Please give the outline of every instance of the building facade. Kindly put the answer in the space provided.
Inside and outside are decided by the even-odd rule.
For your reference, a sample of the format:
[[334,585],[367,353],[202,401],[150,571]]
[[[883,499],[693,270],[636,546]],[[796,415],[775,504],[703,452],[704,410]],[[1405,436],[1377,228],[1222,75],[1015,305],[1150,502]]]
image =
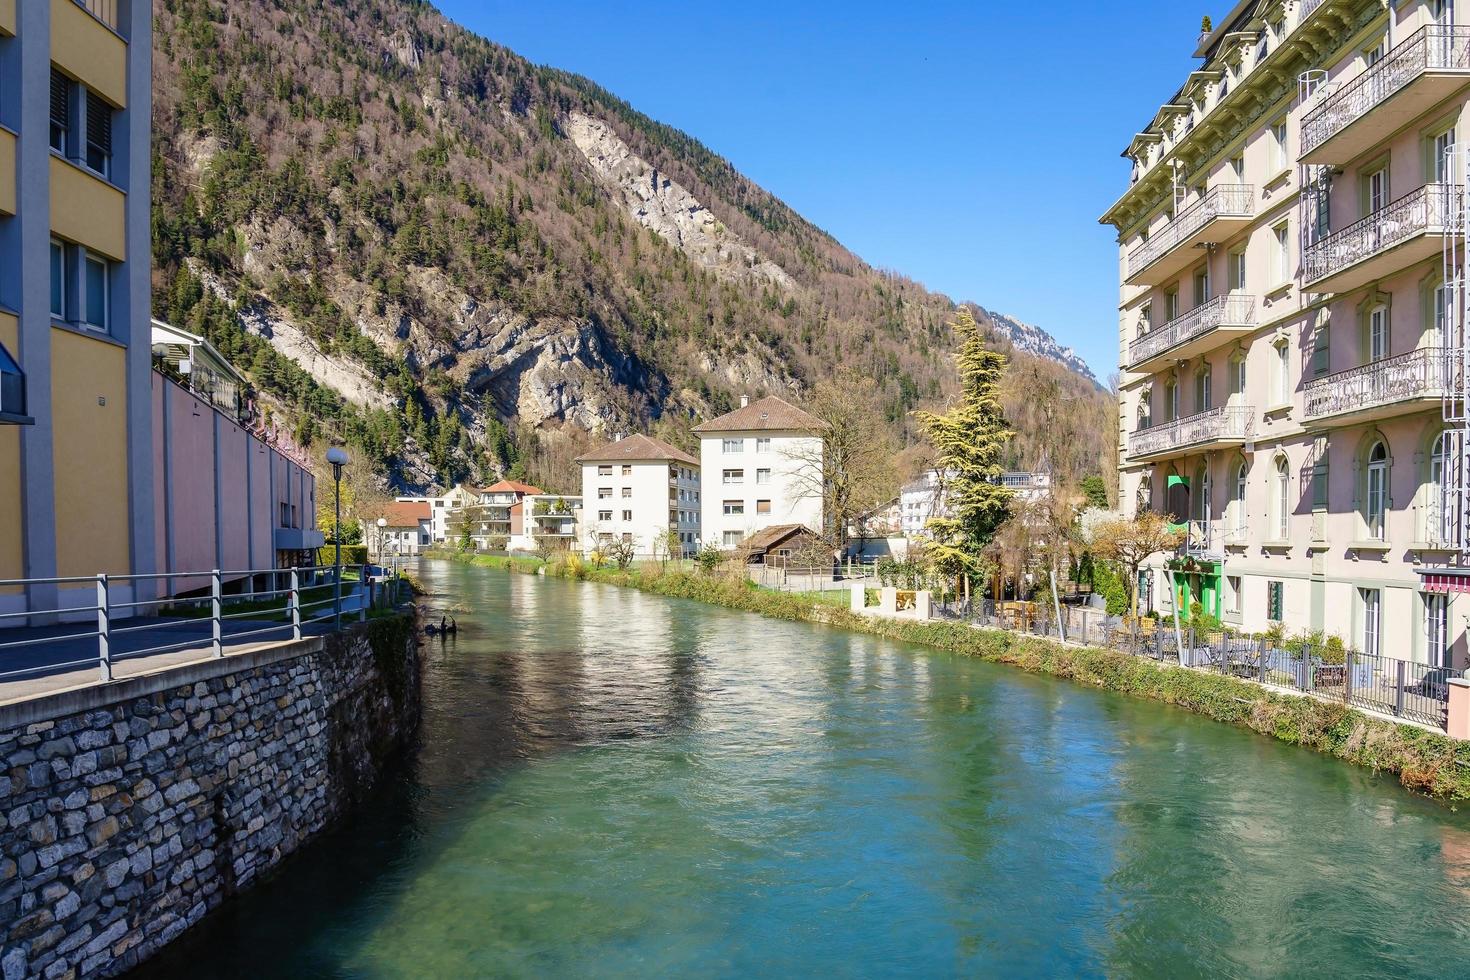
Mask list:
[[[0,389],[0,555],[0,579],[150,573],[157,569],[150,335],[150,204],[151,4],[145,0],[79,3],[75,0],[0,0],[0,350]],[[64,585],[33,587],[49,594],[28,597],[34,607],[73,601]]]
[[820,535],[824,531],[821,489],[824,424],[819,419],[777,397],[771,396],[752,402],[743,397],[741,408],[693,427],[700,440],[700,461],[705,483],[701,511],[701,531],[706,542],[725,549],[735,549],[753,533],[774,525],[802,524]]
[[1201,609],[1246,630],[1323,631],[1359,650],[1444,666],[1465,667],[1465,606],[1425,572],[1455,564],[1457,547],[1446,529],[1445,489],[1452,458],[1445,417],[1457,414],[1452,365],[1463,342],[1462,320],[1446,282],[1463,264],[1464,109],[1470,96],[1470,12],[1445,0],[1247,0],[1197,42],[1199,66],[1129,145],[1131,185],[1102,218],[1117,229],[1120,248],[1121,494],[1123,509],[1166,512],[1188,530],[1178,554],[1155,557],[1139,586],[1156,611]]
[[633,543],[637,557],[667,557],[670,531],[676,536],[681,555],[692,555],[700,546],[701,466],[693,456],[669,444],[645,435],[635,435],[616,439],[576,458],[582,469],[583,547],[589,552],[614,539]]
[[373,557],[381,561],[417,556],[431,545],[433,512],[430,500],[398,500],[388,505],[380,518],[364,528],[369,540]]

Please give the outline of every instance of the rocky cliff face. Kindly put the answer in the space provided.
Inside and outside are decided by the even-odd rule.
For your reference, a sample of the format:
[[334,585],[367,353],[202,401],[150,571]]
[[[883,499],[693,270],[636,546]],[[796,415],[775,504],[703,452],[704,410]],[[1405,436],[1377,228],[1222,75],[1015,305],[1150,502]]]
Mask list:
[[1060,364],[1101,388],[1101,384],[1085,361],[1071,347],[1062,345],[1044,329],[1004,314],[985,311],[999,333],[1008,339],[1016,350]]
[[[532,66],[509,51],[467,33],[423,5],[373,0],[342,6],[299,0],[156,0],[155,246],[158,314],[206,334],[254,378],[261,395],[305,442],[344,437],[381,466],[384,479],[406,489],[515,472],[556,484],[556,474],[527,469],[592,434],[649,427],[668,416],[691,421],[730,409],[742,394],[799,394],[836,370],[853,369],[874,378],[884,413],[902,427],[919,403],[943,400],[954,385],[947,326],[954,304],[910,281],[877,272],[690,137],[648,119],[584,79]],[[1035,327],[995,317],[1022,357],[1035,353],[1087,371]]]

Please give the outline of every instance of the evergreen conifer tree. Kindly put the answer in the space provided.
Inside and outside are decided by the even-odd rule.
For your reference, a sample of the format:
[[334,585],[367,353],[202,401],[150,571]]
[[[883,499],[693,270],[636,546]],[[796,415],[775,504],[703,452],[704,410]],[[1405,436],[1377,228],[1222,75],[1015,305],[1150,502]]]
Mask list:
[[1006,443],[1014,435],[1002,413],[998,389],[1007,363],[1005,356],[987,347],[972,314],[962,307],[952,327],[960,340],[957,360],[961,384],[960,402],[944,413],[915,412],[916,421],[934,446],[948,513],[931,518],[926,525],[934,540],[927,553],[946,571],[971,577],[983,574],[982,552],[1008,514],[1012,492],[999,484]]

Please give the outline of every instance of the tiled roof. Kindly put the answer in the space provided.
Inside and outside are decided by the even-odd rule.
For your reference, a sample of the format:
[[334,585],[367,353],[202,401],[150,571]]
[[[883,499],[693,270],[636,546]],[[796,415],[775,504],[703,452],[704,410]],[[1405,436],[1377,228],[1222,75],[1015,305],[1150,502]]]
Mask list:
[[425,521],[431,519],[431,509],[429,504],[425,502],[395,502],[389,505],[383,515],[387,522],[387,526],[398,528],[417,526],[420,521]]
[[516,481],[502,480],[480,491],[482,493],[505,493],[512,492],[525,495],[539,495],[543,493],[541,489],[532,485]]
[[791,431],[818,431],[826,428],[826,424],[814,416],[776,396],[768,396],[736,410],[696,426],[691,430],[697,433],[774,430]]
[[769,526],[754,533],[741,542],[740,548],[756,552],[764,552],[791,537],[803,534],[815,538],[815,534],[803,524],[783,524]]
[[699,466],[699,461],[692,456],[663,441],[640,434],[613,441],[577,457],[576,462],[677,461],[692,466]]

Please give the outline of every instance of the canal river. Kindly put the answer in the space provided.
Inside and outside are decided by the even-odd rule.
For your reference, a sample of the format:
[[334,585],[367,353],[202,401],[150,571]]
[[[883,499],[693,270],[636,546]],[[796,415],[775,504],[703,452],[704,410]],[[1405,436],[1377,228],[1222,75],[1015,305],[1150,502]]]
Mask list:
[[432,607],[457,610],[458,636],[427,643],[422,749],[366,807],[260,887],[232,903],[143,973],[195,977],[745,976],[758,975],[1465,976],[1470,970],[1470,821],[1361,770],[1166,707],[919,648],[594,585],[430,562],[421,570]]

